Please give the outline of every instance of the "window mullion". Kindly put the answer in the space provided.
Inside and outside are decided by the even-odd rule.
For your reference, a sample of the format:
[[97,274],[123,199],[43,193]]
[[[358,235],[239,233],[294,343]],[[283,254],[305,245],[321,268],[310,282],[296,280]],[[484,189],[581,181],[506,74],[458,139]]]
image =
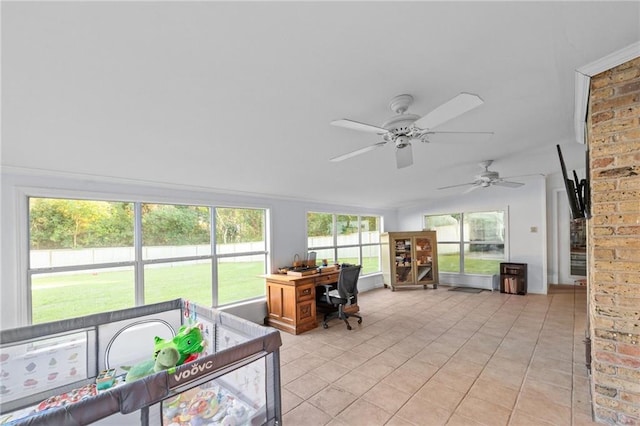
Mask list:
[[219,302],[218,291],[219,287],[218,282],[218,256],[216,248],[217,244],[216,237],[216,207],[210,207],[210,215],[211,231],[210,229],[211,234],[210,238],[211,250],[212,255],[211,258],[211,275],[212,273],[211,281],[212,289],[211,293],[212,297],[212,306],[217,307]]
[[464,264],[464,244],[465,240],[464,227],[464,213],[460,213],[460,235],[459,248],[460,252],[459,261],[459,267],[460,273],[464,274],[465,273]]
[[358,264],[362,265],[363,261],[363,257],[362,236],[362,229],[361,216],[358,216],[358,237],[359,257]]
[[332,216],[333,226],[333,257],[338,263],[338,215],[334,214],[330,216]]
[[134,202],[134,241],[135,261],[134,268],[135,274],[134,297],[136,306],[140,306],[144,305],[144,266],[143,262],[142,219],[142,204],[139,202]]

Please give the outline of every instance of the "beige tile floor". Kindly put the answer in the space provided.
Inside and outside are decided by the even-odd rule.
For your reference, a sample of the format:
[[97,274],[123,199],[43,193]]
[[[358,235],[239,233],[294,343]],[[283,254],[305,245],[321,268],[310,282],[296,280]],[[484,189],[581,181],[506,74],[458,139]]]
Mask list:
[[418,287],[397,290],[379,289],[361,293],[359,301],[363,323],[358,327],[356,320],[351,320],[353,330],[349,332],[340,320],[331,320],[329,329],[318,328],[298,336],[282,333],[281,364],[283,422],[285,426],[308,425],[407,425],[536,425],[592,425],[588,376],[585,363],[586,292],[584,287],[552,286],[548,295],[516,296],[487,291],[476,294],[451,291],[444,285],[435,290]]

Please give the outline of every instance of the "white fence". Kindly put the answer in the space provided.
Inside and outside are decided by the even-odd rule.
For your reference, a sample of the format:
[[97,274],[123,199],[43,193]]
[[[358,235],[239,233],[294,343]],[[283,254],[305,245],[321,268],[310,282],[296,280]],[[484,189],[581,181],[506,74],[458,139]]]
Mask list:
[[[350,234],[348,235],[339,235],[337,238],[338,252],[341,259],[355,259],[359,258],[360,252],[358,234]],[[333,247],[333,237],[329,236],[324,236],[320,237],[308,237],[308,247]],[[362,232],[362,244],[378,244],[380,241],[379,232]],[[379,256],[379,245],[362,246],[362,254],[364,258]],[[317,254],[318,264],[321,258],[332,257],[334,252],[333,248],[326,250],[316,250]],[[349,247],[339,248],[342,246],[348,246],[351,245],[357,247]]]
[[[67,249],[45,250],[31,250],[30,265],[32,269],[111,263],[124,262],[132,262],[135,258],[135,251],[133,247],[109,247],[105,248]],[[156,246],[142,247],[142,258],[146,260],[202,256],[207,256],[211,254],[211,245],[186,245],[182,246]],[[252,243],[222,244],[217,246],[217,255],[265,251],[265,242],[254,242]],[[308,239],[309,247],[325,247],[334,245],[332,237],[312,237]],[[379,243],[379,232],[362,232],[362,244],[374,244]],[[353,245],[359,245],[357,234],[338,237],[338,246]],[[340,248],[340,256],[344,258],[359,258],[359,247]],[[263,255],[222,258],[220,261],[261,261],[265,259]],[[363,257],[370,257],[377,256],[379,252],[378,246],[364,246],[363,251]],[[318,251],[318,259],[322,258],[321,251]],[[304,258],[304,253],[299,254]]]
[[[112,247],[108,248],[67,249],[49,250],[31,250],[30,265],[31,269],[69,266],[125,262],[132,262],[135,258],[135,252],[133,247]],[[146,260],[200,256],[206,256],[211,254],[211,245],[189,245],[187,246],[159,246],[143,247],[142,257]],[[226,244],[217,246],[217,253],[223,255],[261,251],[265,250],[265,242],[256,242],[252,243]],[[221,259],[221,261],[264,261],[264,255],[256,255],[233,258]]]

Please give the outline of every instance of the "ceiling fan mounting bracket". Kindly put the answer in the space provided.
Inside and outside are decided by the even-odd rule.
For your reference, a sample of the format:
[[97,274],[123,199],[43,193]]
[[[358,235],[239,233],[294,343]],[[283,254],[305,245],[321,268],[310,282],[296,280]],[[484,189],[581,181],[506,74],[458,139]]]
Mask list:
[[411,95],[407,94],[403,94],[396,96],[390,101],[389,106],[390,109],[397,114],[404,114],[408,110],[409,106],[413,103],[414,99]]
[[493,160],[486,160],[479,163],[481,167],[485,169],[486,170],[490,167],[493,162]]
[[418,115],[409,113],[406,113],[409,107],[413,102],[414,98],[410,95],[406,94],[402,94],[394,97],[389,104],[389,108],[397,114],[382,124],[383,128],[397,136],[407,136],[411,138],[415,137],[415,128],[412,124],[422,117]]

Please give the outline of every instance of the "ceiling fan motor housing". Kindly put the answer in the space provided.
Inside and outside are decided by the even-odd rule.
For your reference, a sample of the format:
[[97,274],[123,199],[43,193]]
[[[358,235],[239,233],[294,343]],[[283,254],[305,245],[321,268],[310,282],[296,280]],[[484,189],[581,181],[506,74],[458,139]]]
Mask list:
[[382,127],[390,132],[400,135],[408,135],[413,129],[413,123],[421,117],[415,114],[400,114],[391,118],[384,123]]
[[482,173],[477,177],[481,180],[486,181],[491,181],[499,179],[499,173],[494,171],[486,171]]
[[409,142],[409,140],[416,137],[415,130],[413,123],[422,117],[418,115],[409,113],[405,113],[414,100],[412,96],[407,94],[395,96],[389,103],[389,108],[397,114],[382,124],[382,127],[388,131],[387,138],[394,141],[397,148],[404,148]]

